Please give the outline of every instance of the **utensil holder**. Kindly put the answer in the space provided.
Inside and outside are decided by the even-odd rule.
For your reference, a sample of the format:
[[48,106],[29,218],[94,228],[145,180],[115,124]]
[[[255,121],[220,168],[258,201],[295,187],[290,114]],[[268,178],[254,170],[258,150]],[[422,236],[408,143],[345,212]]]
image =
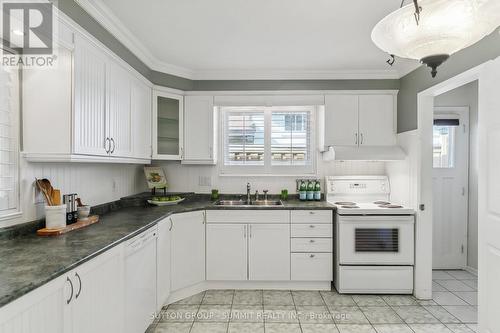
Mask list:
[[46,215],[45,219],[46,229],[55,229],[62,228],[66,227],[66,204],[55,206],[45,206],[45,215]]

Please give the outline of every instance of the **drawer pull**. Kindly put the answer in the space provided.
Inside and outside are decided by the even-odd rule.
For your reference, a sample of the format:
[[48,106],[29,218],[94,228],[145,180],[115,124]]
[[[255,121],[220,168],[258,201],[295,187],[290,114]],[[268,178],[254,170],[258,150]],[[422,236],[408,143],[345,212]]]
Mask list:
[[313,225],[308,226],[311,228],[315,228],[315,226]]
[[310,254],[310,258],[314,258],[316,256],[314,254]]
[[312,211],[310,211],[310,212],[308,213],[312,215],[316,213]]
[[311,239],[310,242],[311,243],[315,243],[315,240]]

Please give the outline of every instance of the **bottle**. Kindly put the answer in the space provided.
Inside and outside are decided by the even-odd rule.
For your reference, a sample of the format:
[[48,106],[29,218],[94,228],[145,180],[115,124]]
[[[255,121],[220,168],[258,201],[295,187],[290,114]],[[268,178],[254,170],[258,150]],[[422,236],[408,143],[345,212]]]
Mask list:
[[307,200],[307,188],[306,184],[304,180],[301,180],[300,186],[299,189],[299,200],[303,201]]
[[319,201],[321,200],[321,189],[320,180],[316,180],[315,187],[314,196],[314,200]]
[[314,200],[314,187],[315,189],[314,181],[310,180],[308,181],[307,190],[307,200],[310,201]]

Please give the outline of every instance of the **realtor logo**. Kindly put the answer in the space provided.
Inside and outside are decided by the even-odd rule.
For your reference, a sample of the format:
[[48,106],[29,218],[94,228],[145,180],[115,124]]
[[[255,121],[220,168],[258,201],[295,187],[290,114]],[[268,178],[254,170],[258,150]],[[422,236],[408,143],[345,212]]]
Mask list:
[[9,49],[19,55],[51,55],[53,52],[53,4],[48,2],[41,3],[39,2],[3,2],[2,6],[3,18],[3,40],[4,52]]

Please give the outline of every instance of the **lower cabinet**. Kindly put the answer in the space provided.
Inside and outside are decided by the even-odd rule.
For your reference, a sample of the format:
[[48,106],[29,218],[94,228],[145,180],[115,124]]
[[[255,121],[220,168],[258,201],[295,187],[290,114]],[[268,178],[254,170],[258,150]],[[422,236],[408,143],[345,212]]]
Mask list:
[[233,281],[238,280],[271,281],[283,281],[290,280],[290,224],[236,224],[207,224],[207,280],[222,280]]
[[0,308],[0,333],[32,333],[103,332],[123,332],[123,288],[124,284],[123,263],[123,246],[118,245],[66,274],[57,278],[27,294],[4,307]]
[[333,258],[332,253],[292,253],[291,258],[292,266],[291,275],[291,279],[295,281],[333,281]]
[[184,213],[172,215],[169,219],[172,224],[171,237],[171,290],[174,291],[205,281],[205,211],[196,211],[194,212]]
[[158,223],[157,257],[157,311],[160,311],[163,305],[165,305],[170,294],[171,276],[171,240],[172,224],[169,218],[166,218]]

